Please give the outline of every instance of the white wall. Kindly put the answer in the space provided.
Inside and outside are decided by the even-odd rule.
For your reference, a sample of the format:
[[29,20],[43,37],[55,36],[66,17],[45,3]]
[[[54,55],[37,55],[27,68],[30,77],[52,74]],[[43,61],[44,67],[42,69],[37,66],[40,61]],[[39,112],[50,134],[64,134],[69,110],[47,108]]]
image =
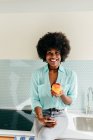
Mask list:
[[50,32],[61,31],[65,33],[69,39],[71,44],[72,49],[69,58],[71,60],[84,60],[88,59],[89,60],[93,59],[93,11],[86,11],[78,12],[80,11],[74,12],[57,12],[45,13],[41,12],[37,13],[0,13],[0,59],[36,59],[38,58],[35,46],[36,46],[38,39],[47,32]]

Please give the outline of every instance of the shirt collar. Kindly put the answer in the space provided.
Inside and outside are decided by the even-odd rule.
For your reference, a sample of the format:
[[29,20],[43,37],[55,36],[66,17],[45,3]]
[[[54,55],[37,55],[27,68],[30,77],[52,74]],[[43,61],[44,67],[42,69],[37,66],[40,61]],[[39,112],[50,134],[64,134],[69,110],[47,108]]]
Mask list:
[[[64,66],[63,68],[62,64],[60,64],[59,68],[59,72],[60,71],[64,72]],[[48,69],[48,64],[44,66],[44,72],[46,72],[50,69]]]
[[60,71],[64,72],[64,66],[63,68],[62,64],[60,64],[59,69]]

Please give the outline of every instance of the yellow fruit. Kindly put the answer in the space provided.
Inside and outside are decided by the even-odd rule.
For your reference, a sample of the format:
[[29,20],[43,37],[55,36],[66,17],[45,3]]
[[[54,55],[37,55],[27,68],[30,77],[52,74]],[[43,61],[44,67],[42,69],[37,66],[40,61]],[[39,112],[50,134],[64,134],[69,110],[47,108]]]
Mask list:
[[60,91],[62,91],[62,86],[58,83],[56,83],[52,85],[52,91],[56,92],[54,93],[60,94]]

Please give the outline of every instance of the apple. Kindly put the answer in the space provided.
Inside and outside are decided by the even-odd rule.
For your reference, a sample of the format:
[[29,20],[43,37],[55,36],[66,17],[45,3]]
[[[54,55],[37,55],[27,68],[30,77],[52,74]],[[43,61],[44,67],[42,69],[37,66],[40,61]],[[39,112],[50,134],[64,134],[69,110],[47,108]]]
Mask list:
[[58,83],[54,83],[52,86],[52,91],[53,91],[58,94],[60,94],[60,91],[62,91],[62,86]]

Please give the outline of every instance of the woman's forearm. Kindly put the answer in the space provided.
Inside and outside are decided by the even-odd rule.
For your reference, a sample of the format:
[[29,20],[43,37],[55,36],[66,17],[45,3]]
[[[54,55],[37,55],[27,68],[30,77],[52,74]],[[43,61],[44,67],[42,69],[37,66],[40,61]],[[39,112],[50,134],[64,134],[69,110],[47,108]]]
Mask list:
[[35,112],[38,119],[41,118],[43,118],[42,108],[38,106],[36,107],[35,108]]
[[60,96],[62,100],[65,104],[69,104],[68,105],[72,103],[72,101],[71,97],[67,96],[64,94],[63,94]]

